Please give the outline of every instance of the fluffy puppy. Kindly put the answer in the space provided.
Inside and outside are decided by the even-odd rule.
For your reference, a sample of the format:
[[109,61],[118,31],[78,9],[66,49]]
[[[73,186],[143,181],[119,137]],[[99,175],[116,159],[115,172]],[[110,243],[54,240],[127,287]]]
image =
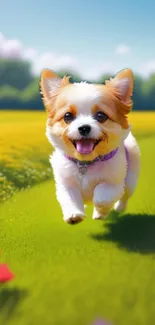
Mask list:
[[50,159],[53,170],[56,186],[56,194],[62,210],[64,221],[70,224],[81,222],[85,218],[84,203],[93,202],[94,206],[93,219],[104,219],[109,213],[112,208],[116,210],[122,211],[126,208],[128,200],[132,195],[137,184],[140,168],[140,153],[138,145],[130,130],[131,128],[128,123],[127,115],[132,110],[133,75],[131,69],[126,69],[120,72],[112,79],[105,82],[105,85],[99,84],[88,84],[87,82],[73,83],[69,83],[69,77],[60,78],[52,71],[46,69],[42,71],[40,85],[43,102],[48,114],[46,129],[46,135],[49,141],[55,149]]

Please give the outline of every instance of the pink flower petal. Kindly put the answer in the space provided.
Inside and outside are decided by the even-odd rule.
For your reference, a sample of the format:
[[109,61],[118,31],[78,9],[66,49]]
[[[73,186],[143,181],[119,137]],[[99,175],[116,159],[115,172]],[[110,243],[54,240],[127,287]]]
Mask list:
[[9,270],[7,265],[5,264],[0,264],[0,281],[1,283],[10,281],[11,280],[14,278],[14,274]]

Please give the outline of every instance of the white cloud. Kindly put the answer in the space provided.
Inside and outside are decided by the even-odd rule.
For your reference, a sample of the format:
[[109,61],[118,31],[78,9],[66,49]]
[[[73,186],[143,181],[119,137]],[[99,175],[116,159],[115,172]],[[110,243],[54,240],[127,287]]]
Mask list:
[[32,62],[32,69],[34,73],[35,74],[39,74],[43,68],[50,68],[54,70],[71,70],[77,72],[78,72],[79,63],[77,59],[72,56],[68,55],[61,55],[49,52],[49,53],[38,54],[36,50],[32,48],[25,48],[22,44],[22,43],[15,39],[14,40],[6,39],[2,33],[0,33],[0,58],[10,58],[19,59],[19,58],[28,60]]
[[150,60],[145,63],[144,62],[141,69],[141,73],[145,76],[149,76],[151,73],[155,73],[155,59],[151,59],[153,60]]
[[23,47],[21,43],[17,40],[8,40],[4,37],[2,33],[0,33],[0,57],[3,58],[22,58],[23,52]]
[[36,50],[32,48],[27,48],[29,49],[24,49],[23,54],[23,58],[30,61],[34,61],[37,57],[37,51]]
[[66,70],[77,71],[78,62],[77,59],[71,56],[67,55],[59,55],[52,53],[45,53],[43,54],[38,56],[34,62],[33,67],[33,71],[35,74],[39,74],[42,69],[45,68],[50,68],[57,71],[62,70]]
[[120,44],[120,46],[119,44],[115,50],[116,54],[120,55],[124,55],[129,53],[130,51],[130,47],[126,45],[122,44]]
[[0,31],[0,44],[4,41],[4,37],[2,33]]
[[[0,32],[0,58],[17,58],[29,60],[32,64],[32,70],[34,74],[39,74],[43,68],[50,68],[56,71],[62,70],[66,71],[70,71],[79,75],[85,80],[89,79],[96,80],[101,76],[105,74],[109,74],[113,75],[124,68],[129,67],[135,72],[139,72],[141,75],[147,76],[153,72],[155,72],[155,59],[150,60],[147,62],[133,62],[132,61],[133,65],[128,59],[124,66],[122,62],[115,54],[115,59],[110,61],[105,61],[99,63],[96,59],[93,63],[93,58],[91,66],[87,61],[87,58],[82,61],[70,55],[66,55],[48,52],[42,54],[38,53],[34,48],[27,48],[19,41],[15,39],[11,40],[4,37],[4,35]],[[115,53],[119,55],[124,55],[130,52],[130,48],[126,45],[121,44],[115,49]]]
[[13,40],[6,39],[2,33],[0,33],[0,57],[5,58],[19,58],[29,60],[32,64],[32,72],[36,75],[40,74],[41,70],[44,68],[50,68],[56,71],[62,70],[66,71],[70,71],[79,75],[85,79],[91,79],[95,80],[102,75],[108,73],[113,73],[117,70],[113,63],[109,62],[104,62],[104,64],[99,64],[95,62],[91,67],[87,65],[87,61],[83,62],[80,61],[76,58],[70,55],[62,55],[50,52],[45,52],[47,53],[40,54],[33,48],[25,48],[22,43],[15,39]]

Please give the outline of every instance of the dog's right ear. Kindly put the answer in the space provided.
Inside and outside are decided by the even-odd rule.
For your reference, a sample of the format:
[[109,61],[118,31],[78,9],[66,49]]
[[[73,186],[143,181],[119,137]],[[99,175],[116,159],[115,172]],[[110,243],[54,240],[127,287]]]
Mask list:
[[53,108],[57,97],[60,92],[61,88],[69,84],[69,76],[65,76],[64,78],[60,78],[56,73],[48,69],[44,69],[41,74],[40,87],[40,91],[43,101],[45,108],[46,108],[49,115],[49,117],[52,113]]
[[116,76],[109,81],[106,81],[106,87],[110,88],[116,96],[118,98],[123,102],[127,104],[128,103],[131,101],[131,97],[133,92],[134,83],[134,79],[132,70],[130,69],[125,69],[121,71],[116,75]]

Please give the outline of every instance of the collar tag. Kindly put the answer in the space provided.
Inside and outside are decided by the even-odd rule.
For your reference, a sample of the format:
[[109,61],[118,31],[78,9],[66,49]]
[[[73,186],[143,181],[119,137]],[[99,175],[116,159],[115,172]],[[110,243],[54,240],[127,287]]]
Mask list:
[[88,166],[86,165],[80,165],[79,163],[78,169],[79,167],[79,171],[81,175],[85,175],[87,172]]

